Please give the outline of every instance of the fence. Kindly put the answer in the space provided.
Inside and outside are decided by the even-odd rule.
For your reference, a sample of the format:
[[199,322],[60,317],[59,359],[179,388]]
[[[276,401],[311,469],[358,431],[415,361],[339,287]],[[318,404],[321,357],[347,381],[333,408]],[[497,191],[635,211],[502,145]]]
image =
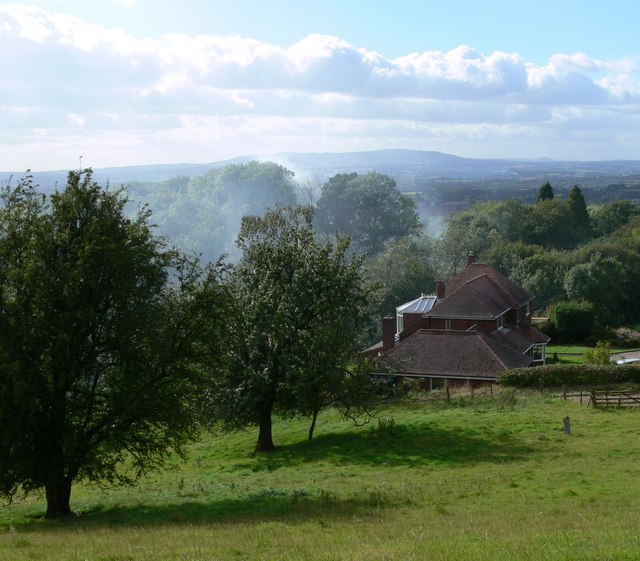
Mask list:
[[587,390],[582,389],[578,392],[568,393],[564,385],[562,388],[562,396],[564,400],[570,399],[579,400],[582,406],[586,401],[586,406],[592,405],[594,407],[631,407],[640,406],[640,389],[636,388],[619,389]]

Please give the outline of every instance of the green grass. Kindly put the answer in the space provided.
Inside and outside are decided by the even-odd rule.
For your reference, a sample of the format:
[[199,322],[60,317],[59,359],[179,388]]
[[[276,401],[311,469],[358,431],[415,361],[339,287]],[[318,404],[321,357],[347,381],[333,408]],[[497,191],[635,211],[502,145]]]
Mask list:
[[[401,560],[636,560],[640,551],[640,517],[634,492],[640,483],[640,441],[637,437],[640,410],[594,410],[547,395],[504,392],[493,397],[461,397],[452,404],[422,401],[388,404],[379,414],[381,418],[361,428],[340,421],[333,411],[320,416],[315,442],[306,443],[307,420],[278,421],[274,426],[278,451],[270,455],[251,455],[256,431],[207,436],[191,447],[188,461],[172,471],[152,475],[133,488],[102,491],[82,486],[75,487],[71,506],[83,514],[65,522],[43,521],[44,501],[37,497],[0,509],[0,560],[228,560],[237,559],[292,560]],[[573,435],[563,435],[562,418],[570,415]]]
[[[546,351],[547,356],[550,360],[556,352],[560,363],[573,364],[580,364],[584,363],[583,353],[591,347],[576,345],[548,345]],[[611,353],[625,353],[636,352],[640,349],[618,348],[611,349]]]

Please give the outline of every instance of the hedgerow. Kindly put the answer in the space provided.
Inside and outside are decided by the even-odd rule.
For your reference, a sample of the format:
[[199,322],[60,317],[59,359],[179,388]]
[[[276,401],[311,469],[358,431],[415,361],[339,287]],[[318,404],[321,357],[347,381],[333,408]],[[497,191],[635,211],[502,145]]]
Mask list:
[[523,368],[507,371],[500,375],[498,383],[504,386],[523,388],[555,387],[564,385],[569,386],[599,385],[606,384],[633,383],[640,383],[640,366],[632,364],[624,365],[562,364],[555,364],[531,368]]

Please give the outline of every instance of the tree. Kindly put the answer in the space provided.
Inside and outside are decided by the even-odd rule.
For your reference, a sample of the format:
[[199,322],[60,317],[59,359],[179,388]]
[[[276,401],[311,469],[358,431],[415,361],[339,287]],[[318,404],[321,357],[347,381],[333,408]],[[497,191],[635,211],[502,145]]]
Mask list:
[[332,241],[319,242],[312,227],[313,211],[311,207],[280,207],[266,212],[264,218],[253,216],[245,217],[237,240],[242,256],[230,279],[236,311],[229,322],[231,336],[229,365],[225,375],[219,378],[215,393],[219,396],[217,416],[229,425],[239,427],[257,423],[259,431],[255,452],[273,451],[272,415],[308,414],[316,416],[320,408],[344,397],[344,389],[350,386],[355,370],[347,368],[357,354],[356,336],[365,318],[365,309],[368,293],[360,272],[363,256],[350,256],[348,239],[337,235]]
[[553,188],[549,182],[550,181],[546,181],[539,189],[537,198],[537,202],[554,199],[554,192]]
[[590,237],[591,231],[591,221],[587,209],[585,199],[580,188],[576,184],[569,193],[567,200],[567,205],[573,218],[575,228],[581,235],[583,239]]
[[605,257],[599,253],[594,253],[588,263],[581,263],[571,268],[567,273],[564,280],[564,285],[567,296],[571,299],[591,302],[597,311],[596,320],[601,325],[618,325],[622,322],[627,301],[629,297],[625,289],[627,285],[626,273],[621,263],[614,257]]
[[375,254],[383,249],[386,240],[418,233],[421,227],[415,204],[411,198],[399,192],[393,179],[389,176],[377,173],[369,173],[362,175],[352,174],[337,174],[328,180],[318,201],[316,216],[317,227],[322,232],[332,234],[337,231],[344,235],[350,236],[357,248]]
[[213,266],[203,273],[197,265],[165,247],[163,240],[151,235],[148,212],[142,208],[132,220],[124,215],[126,199],[121,192],[106,192],[94,183],[90,171],[69,173],[66,188],[46,201],[27,176],[14,188],[6,187],[2,192],[3,205],[0,211],[0,466],[0,493],[8,498],[44,488],[47,502],[46,518],[70,516],[71,485],[80,479],[101,484],[131,482],[147,470],[159,467],[172,450],[181,454],[185,442],[196,436],[203,411],[200,406],[219,354],[221,327],[211,311],[220,309],[225,300]]
[[249,214],[261,214],[265,208],[279,203],[286,205],[296,203],[296,193],[294,187],[293,172],[273,162],[259,162],[254,161],[244,164],[233,164],[210,170],[201,176],[193,178],[176,193],[170,182],[157,186],[152,192],[145,195],[145,199],[153,210],[160,232],[174,240],[183,248],[200,253],[205,261],[216,262],[223,253],[236,258],[234,241],[240,227],[242,216]]
[[390,314],[395,314],[395,308],[399,305],[418,297],[423,293],[430,293],[435,289],[437,277],[432,261],[435,250],[431,239],[417,236],[400,238],[387,243],[384,250],[367,262],[365,269],[367,276],[375,285],[376,289],[372,295],[370,313],[378,325],[381,317]]

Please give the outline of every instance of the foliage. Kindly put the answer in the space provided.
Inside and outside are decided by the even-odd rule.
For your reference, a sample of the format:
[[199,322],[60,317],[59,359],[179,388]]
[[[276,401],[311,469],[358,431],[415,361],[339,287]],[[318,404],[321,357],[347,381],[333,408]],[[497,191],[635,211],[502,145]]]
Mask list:
[[378,320],[387,314],[395,314],[395,308],[399,305],[419,297],[422,293],[432,293],[435,288],[436,280],[436,274],[433,262],[434,245],[427,237],[405,237],[387,243],[384,250],[366,263],[365,274],[376,284],[377,288],[371,298],[370,315]]
[[[240,228],[242,215],[261,215],[265,208],[280,204],[296,204],[294,173],[282,166],[271,162],[252,161],[244,164],[230,164],[220,168],[212,169],[198,177],[169,180],[139,194],[139,198],[145,200],[153,210],[155,220],[161,233],[169,237],[186,250],[200,253],[204,262],[216,262],[222,254],[230,255],[233,260],[237,257],[234,240]],[[133,185],[132,196],[138,195],[138,187]]]
[[539,189],[537,198],[537,202],[548,200],[552,200],[554,197],[554,192],[553,188],[549,182],[550,181],[546,181]]
[[640,348],[640,334],[637,330],[626,327],[620,327],[612,330],[610,337],[612,344],[618,347],[635,348]]
[[584,354],[584,360],[586,364],[605,365],[612,363],[611,356],[611,343],[608,341],[597,341],[596,347],[587,349]]
[[557,337],[559,341],[564,342],[581,340],[589,336],[594,332],[596,325],[596,312],[595,307],[591,303],[583,301],[565,301],[554,304],[548,308],[548,312],[550,319],[554,326]]
[[313,211],[312,207],[280,208],[266,212],[265,217],[249,216],[244,218],[237,242],[243,256],[231,275],[231,283],[236,311],[229,320],[231,356],[228,371],[218,381],[216,392],[218,396],[217,417],[232,426],[260,425],[256,452],[274,449],[271,429],[273,412],[283,415],[302,414],[315,417],[320,409],[334,402],[346,403],[358,398],[350,390],[363,388],[359,381],[366,369],[349,367],[357,354],[357,334],[365,320],[365,310],[369,293],[361,276],[362,255],[351,255],[349,239],[339,236],[324,242],[318,241],[312,227]]
[[361,175],[355,173],[335,175],[325,184],[317,205],[316,224],[319,231],[329,234],[338,233],[350,236],[356,248],[374,255],[382,250],[386,241],[395,238],[417,234],[421,227],[415,203],[411,198],[399,192],[393,179],[386,175],[373,172]]
[[580,234],[583,239],[588,238],[591,233],[591,223],[586,204],[585,199],[580,188],[576,185],[570,190],[567,200],[567,206],[573,218],[574,225],[576,229]]
[[565,276],[564,283],[565,290],[569,299],[591,302],[596,311],[596,322],[601,325],[614,325],[620,322],[624,316],[624,310],[627,298],[625,271],[621,263],[613,257],[604,257],[600,252],[592,255],[589,263],[580,263],[569,270]]
[[632,205],[628,200],[623,200],[597,206],[590,209],[590,220],[593,226],[593,233],[597,236],[606,236],[628,223],[632,216],[637,213],[637,208]]
[[[149,213],[143,208],[133,220],[125,217],[126,198],[119,192],[103,191],[91,178],[91,171],[69,173],[66,188],[46,201],[27,176],[14,188],[4,187],[0,212],[0,420],[0,493],[8,497],[45,488],[49,519],[70,515],[69,501],[72,482],[83,480],[99,483],[130,482],[147,470],[160,466],[172,449],[180,453],[185,442],[197,435],[202,411],[201,400],[209,383],[209,371],[216,365],[221,334],[213,312],[221,307],[223,299],[215,267],[203,273],[197,266],[165,247],[163,240],[153,236],[149,226]],[[120,469],[125,458],[131,471]]]
[[605,365],[595,364],[553,364],[532,368],[524,368],[511,370],[501,374],[498,380],[499,385],[522,388],[559,387],[563,385],[574,386],[631,383],[636,384],[640,383],[640,367],[632,364],[624,365],[609,364]]

